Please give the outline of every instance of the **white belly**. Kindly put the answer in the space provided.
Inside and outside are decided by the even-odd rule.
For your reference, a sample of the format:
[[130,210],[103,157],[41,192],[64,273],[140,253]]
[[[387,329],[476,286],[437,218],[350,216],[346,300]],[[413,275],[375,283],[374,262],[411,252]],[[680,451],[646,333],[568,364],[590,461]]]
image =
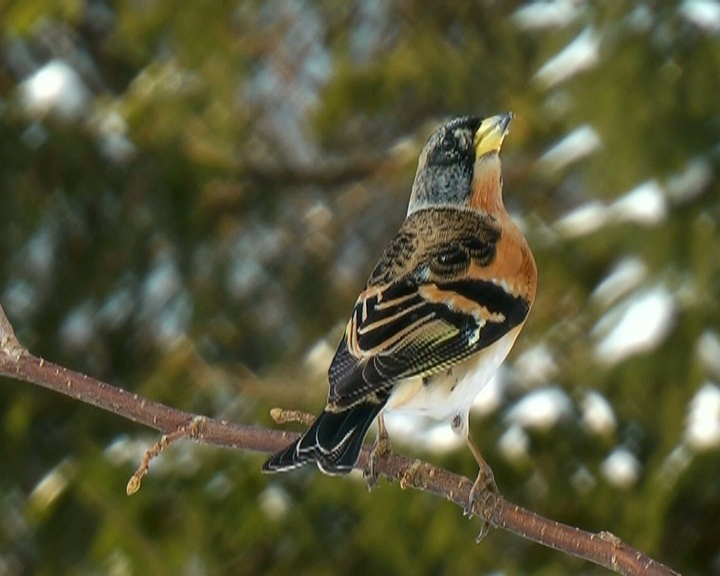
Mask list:
[[392,391],[385,409],[394,412],[407,412],[427,416],[439,420],[450,420],[455,433],[467,438],[468,428],[468,413],[476,396],[492,377],[511,349],[520,330],[519,326],[493,344],[448,370],[435,375],[424,381],[419,376],[399,382]]

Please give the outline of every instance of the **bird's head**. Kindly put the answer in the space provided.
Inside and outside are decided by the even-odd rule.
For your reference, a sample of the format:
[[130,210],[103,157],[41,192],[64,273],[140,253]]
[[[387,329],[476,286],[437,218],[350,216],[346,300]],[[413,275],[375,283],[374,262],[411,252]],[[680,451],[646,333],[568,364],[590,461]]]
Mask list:
[[483,177],[496,178],[498,194],[501,188],[500,177],[500,162],[498,153],[508,132],[510,122],[513,117],[512,113],[493,116],[485,119],[474,116],[465,116],[454,119],[438,127],[429,138],[421,153],[408,208],[408,215],[418,210],[433,207],[466,205],[470,200],[473,192],[474,179],[482,173]]

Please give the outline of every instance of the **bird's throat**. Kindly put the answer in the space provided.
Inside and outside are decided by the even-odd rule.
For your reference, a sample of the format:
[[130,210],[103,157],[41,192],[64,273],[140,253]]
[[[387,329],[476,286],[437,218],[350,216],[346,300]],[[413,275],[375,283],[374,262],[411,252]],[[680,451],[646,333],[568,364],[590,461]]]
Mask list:
[[505,212],[502,196],[502,180],[501,163],[496,152],[479,158],[475,163],[472,184],[472,190],[468,200],[468,206],[487,214],[493,214]]

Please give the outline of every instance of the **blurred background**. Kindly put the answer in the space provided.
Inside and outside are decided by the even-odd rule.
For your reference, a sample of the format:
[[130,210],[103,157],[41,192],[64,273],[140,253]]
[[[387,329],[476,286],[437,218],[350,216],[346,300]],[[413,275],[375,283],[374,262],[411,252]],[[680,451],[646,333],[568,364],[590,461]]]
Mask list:
[[[6,0],[0,4],[0,300],[22,343],[43,357],[176,407],[237,422],[273,426],[267,412],[275,405],[319,412],[327,394],[326,370],[354,301],[383,246],[402,222],[420,148],[432,129],[450,116],[514,111],[516,116],[503,149],[506,205],[528,236],[539,266],[539,293],[528,323],[503,370],[479,398],[470,426],[506,498],[554,519],[592,531],[607,530],[685,574],[720,574],[720,195],[720,3],[714,0],[665,2],[330,1]],[[495,530],[475,546],[478,523],[444,500],[385,484],[368,494],[360,477],[327,478],[312,468],[273,478],[259,474],[263,456],[181,442],[155,461],[139,493],[129,499],[124,486],[156,434],[140,426],[28,384],[3,379],[0,383],[0,575],[94,574],[607,574],[601,569]],[[390,424],[395,448],[474,478],[475,461],[443,425],[394,419]]]

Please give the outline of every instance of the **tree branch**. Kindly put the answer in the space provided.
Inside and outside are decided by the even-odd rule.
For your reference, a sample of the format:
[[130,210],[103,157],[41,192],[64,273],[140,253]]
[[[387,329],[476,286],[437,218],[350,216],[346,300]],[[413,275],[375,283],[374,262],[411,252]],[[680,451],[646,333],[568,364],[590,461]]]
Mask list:
[[[12,328],[0,304],[0,375],[39,385],[160,431],[165,435],[146,455],[139,469],[128,484],[128,494],[138,489],[141,477],[147,472],[149,461],[174,440],[182,438],[192,438],[204,443],[265,453],[273,453],[285,447],[299,435],[295,433],[231,423],[189,413],[147,399],[30,354],[16,339]],[[592,562],[626,576],[669,576],[677,573],[627,545],[609,532],[594,534],[547,519],[507,501],[500,494],[485,492],[477,499],[473,512],[491,525],[511,532],[521,537],[554,549]],[[422,461],[391,453],[377,460],[375,470],[390,479],[398,480],[402,489],[410,487],[443,497],[463,508],[467,506],[473,482],[469,479]],[[370,449],[366,445],[355,468],[366,470],[369,462]]]

